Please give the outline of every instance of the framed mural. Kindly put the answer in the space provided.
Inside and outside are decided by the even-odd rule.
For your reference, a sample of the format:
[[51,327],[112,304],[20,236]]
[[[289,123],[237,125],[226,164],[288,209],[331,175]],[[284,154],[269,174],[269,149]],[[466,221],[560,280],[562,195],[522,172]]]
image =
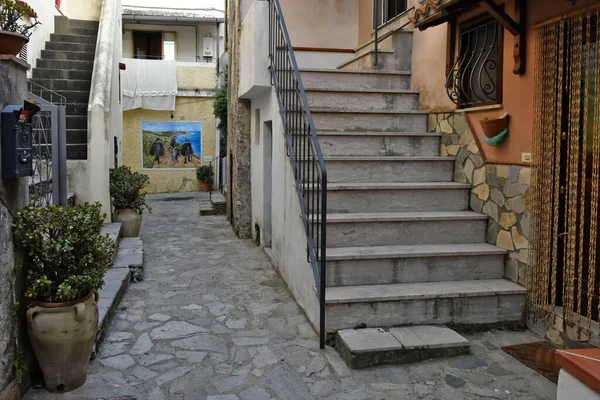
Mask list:
[[176,121],[167,121],[163,122],[142,122],[142,169],[195,169],[201,165],[202,149],[202,122]]

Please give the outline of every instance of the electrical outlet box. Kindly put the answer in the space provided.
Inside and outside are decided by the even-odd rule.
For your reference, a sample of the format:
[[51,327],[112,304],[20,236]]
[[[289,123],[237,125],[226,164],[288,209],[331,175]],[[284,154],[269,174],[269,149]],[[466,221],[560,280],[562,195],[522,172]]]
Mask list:
[[522,162],[531,163],[532,161],[532,153],[522,153]]

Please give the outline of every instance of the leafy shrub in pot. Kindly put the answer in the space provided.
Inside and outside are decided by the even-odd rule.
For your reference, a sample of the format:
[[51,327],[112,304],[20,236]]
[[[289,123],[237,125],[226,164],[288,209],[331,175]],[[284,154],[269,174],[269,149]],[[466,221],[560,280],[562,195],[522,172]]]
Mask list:
[[143,190],[149,185],[149,177],[141,173],[132,171],[128,166],[122,166],[121,167],[110,170],[110,193],[115,211],[112,217],[113,222],[120,222],[122,225],[122,237],[135,237],[139,235],[142,220],[142,216],[144,209],[151,211],[151,207],[146,204],[146,194]]
[[15,243],[24,250],[27,270],[27,286],[26,297],[33,301],[33,306],[27,312],[29,334],[34,352],[43,372],[46,387],[52,392],[67,392],[79,387],[85,383],[89,361],[98,330],[98,291],[104,284],[103,277],[113,262],[114,248],[112,241],[102,233],[104,218],[100,211],[101,204],[86,204],[70,207],[55,206],[45,207],[32,204],[21,209],[17,215],[13,228]]
[[198,181],[199,179],[200,185],[201,191],[202,191],[206,192],[210,190],[210,184],[212,180],[213,172],[212,167],[210,166],[201,166],[196,170],[196,174]]

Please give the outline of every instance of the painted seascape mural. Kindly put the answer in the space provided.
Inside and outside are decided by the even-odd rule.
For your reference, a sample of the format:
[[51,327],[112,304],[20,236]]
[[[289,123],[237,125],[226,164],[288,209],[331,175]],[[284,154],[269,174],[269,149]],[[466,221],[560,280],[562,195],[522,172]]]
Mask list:
[[202,147],[202,124],[199,122],[166,121],[164,122],[142,122],[142,167],[145,169],[195,169],[201,165]]

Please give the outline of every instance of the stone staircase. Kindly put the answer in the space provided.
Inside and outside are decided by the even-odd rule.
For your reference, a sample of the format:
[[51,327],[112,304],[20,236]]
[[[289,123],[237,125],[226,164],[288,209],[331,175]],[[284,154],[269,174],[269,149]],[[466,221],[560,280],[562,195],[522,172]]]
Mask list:
[[351,367],[361,368],[382,364],[411,362],[426,358],[460,354],[468,351],[468,341],[442,325],[483,329],[493,327],[522,325],[525,302],[525,288],[504,279],[504,250],[486,243],[487,216],[469,210],[470,185],[453,182],[454,158],[440,156],[440,135],[427,132],[428,112],[418,110],[418,92],[410,89],[411,31],[400,31],[389,39],[379,57],[380,65],[373,67],[374,52],[367,46],[357,50],[356,56],[335,70],[303,69],[301,73],[328,171],[327,275],[326,315],[327,333],[336,338],[336,346]]
[[55,19],[55,32],[46,45],[32,72],[32,82],[58,93],[67,98],[67,158],[71,160],[87,160],[87,112],[98,29],[98,21],[71,20],[58,15]]

